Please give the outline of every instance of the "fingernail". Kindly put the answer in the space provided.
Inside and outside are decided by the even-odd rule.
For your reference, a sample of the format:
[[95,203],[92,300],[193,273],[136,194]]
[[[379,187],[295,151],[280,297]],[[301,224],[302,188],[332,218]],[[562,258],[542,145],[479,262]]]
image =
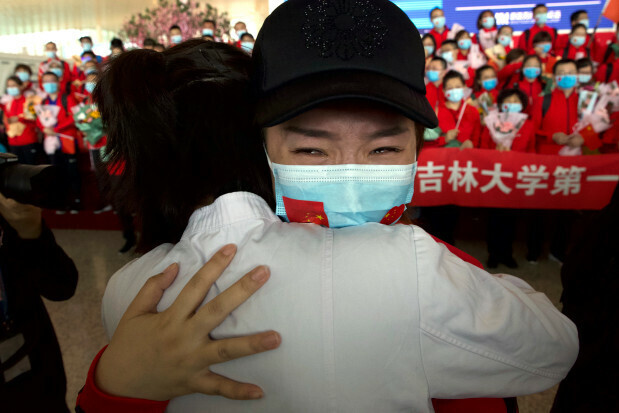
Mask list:
[[173,263],[167,267],[163,272],[164,275],[167,275],[171,273],[175,272],[178,266],[178,264],[177,263]]
[[249,394],[249,398],[252,399],[259,399],[263,397],[263,395],[262,391],[254,390],[256,391],[251,391]]
[[224,256],[229,256],[233,255],[236,250],[236,246],[233,244],[229,244],[222,248],[221,251]]
[[251,279],[257,282],[261,282],[263,281],[267,278],[268,274],[267,268],[263,266],[261,266],[254,270],[251,276]]
[[279,344],[280,340],[278,335],[274,333],[272,333],[262,339],[262,343],[265,348],[270,349],[276,348]]

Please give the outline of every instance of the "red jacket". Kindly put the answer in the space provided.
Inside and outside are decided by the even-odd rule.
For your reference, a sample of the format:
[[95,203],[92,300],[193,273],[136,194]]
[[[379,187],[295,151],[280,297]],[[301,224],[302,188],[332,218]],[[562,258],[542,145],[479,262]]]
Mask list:
[[8,138],[8,142],[10,146],[20,146],[38,143],[36,121],[24,119],[24,108],[26,99],[23,95],[18,98],[14,98],[4,106],[4,117],[3,121],[7,130],[9,126],[9,118],[14,117],[19,117],[19,122],[25,125],[25,129],[20,135]]
[[[474,106],[467,105],[460,123],[459,128],[460,132],[456,139],[462,143],[467,140],[471,140],[476,148],[479,146],[479,141],[481,133],[481,124],[478,110]],[[433,141],[426,141],[423,146],[430,147],[441,147],[447,145],[445,134],[449,131],[456,128],[456,126],[460,112],[461,106],[457,111],[447,108],[444,104],[440,104],[438,113],[439,126],[444,133],[439,138]]]
[[619,82],[619,61],[615,61],[613,62],[604,64],[599,67],[595,74],[595,80],[604,83],[609,83],[613,81],[613,80]]
[[434,28],[428,32],[431,36],[432,35],[436,43],[436,49],[434,50],[438,50],[441,46],[443,42],[443,41],[447,40],[447,37],[449,32],[449,28],[445,25],[443,33],[440,33]]
[[[77,105],[74,97],[70,94],[66,95],[66,109],[62,103],[62,95],[58,94],[56,101],[52,101],[48,95],[42,102],[42,105],[55,105],[60,107],[60,108],[57,118],[57,122],[53,130],[59,134],[62,145],[61,148],[63,153],[68,154],[76,154],[78,142],[79,132],[74,123],[73,114],[71,108]],[[45,129],[42,125],[37,118],[37,125],[41,130]]]
[[439,105],[444,104],[445,99],[442,86],[437,87],[434,83],[431,82],[426,85],[426,97],[431,106],[435,112],[438,110]]
[[[512,143],[511,150],[517,152],[522,152],[535,153],[535,130],[533,122],[528,118],[518,132]],[[480,146],[481,149],[496,149],[497,145],[492,139],[490,132],[487,126],[484,126],[481,137]]]
[[536,133],[537,152],[541,154],[558,154],[562,146],[555,143],[552,138],[554,133],[562,132],[568,135],[574,133],[573,128],[578,120],[578,114],[577,110],[578,102],[578,94],[576,90],[567,98],[562,90],[556,89],[551,93],[551,101],[547,113],[543,117],[543,97],[536,98],[531,109],[531,114]]
[[552,75],[553,73],[553,68],[556,63],[558,60],[557,58],[551,55],[547,55],[546,57],[539,57],[542,62],[542,74]]
[[[170,401],[154,401],[142,399],[123,398],[111,396],[104,393],[96,387],[94,376],[96,367],[105,347],[97,354],[90,367],[85,384],[78,395],[76,405],[85,413],[105,413],[109,412],[120,413],[164,413]],[[481,399],[446,400],[432,399],[434,409],[438,413],[462,413],[466,412],[485,413],[507,413],[506,401],[502,399],[481,398]],[[435,241],[443,244],[448,250],[461,259],[480,268],[484,268],[479,261],[456,248],[434,237]]]
[[[552,39],[552,43],[554,44],[556,39],[556,31],[555,29],[545,25],[541,28],[535,24],[532,27],[523,32],[519,39],[517,48],[524,49],[526,53],[530,54],[534,53],[533,46],[533,39],[537,33],[541,31],[545,31],[550,34]],[[529,34],[527,42],[527,30]]]
[[497,72],[498,86],[501,90],[502,89],[511,87],[519,78],[522,67],[522,62],[515,62],[505,66]]
[[543,91],[544,87],[539,77],[534,81],[530,82],[525,79],[519,80],[517,85],[519,89],[525,93],[529,98],[529,105],[526,113],[531,113],[531,106],[536,98],[540,97]]
[[[560,56],[563,59],[569,59],[576,60],[585,57],[590,57],[590,50],[586,47],[587,43],[577,48],[570,43],[569,43],[557,53],[556,52],[556,56]],[[576,54],[580,54],[579,55],[578,59],[577,58]]]

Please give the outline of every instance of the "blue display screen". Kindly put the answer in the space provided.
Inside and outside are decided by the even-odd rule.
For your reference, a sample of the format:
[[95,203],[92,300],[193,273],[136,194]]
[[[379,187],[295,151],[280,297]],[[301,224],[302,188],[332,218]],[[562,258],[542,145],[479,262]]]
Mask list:
[[[522,2],[503,0],[418,0],[411,1],[401,0],[393,0],[411,19],[419,30],[423,32],[433,28],[429,16],[430,10],[436,7],[443,8],[448,27],[457,22],[471,32],[477,32],[477,20],[480,13],[485,10],[492,10],[495,14],[497,26],[508,25],[513,27],[515,31],[522,31],[532,26],[533,22],[532,8],[539,2]],[[547,24],[558,29],[570,29],[570,15],[575,11],[582,9],[588,11],[591,29],[595,24],[604,6],[605,0],[586,0],[584,1],[566,1],[546,3],[548,10],[548,17]],[[614,28],[612,21],[602,18],[599,28]]]

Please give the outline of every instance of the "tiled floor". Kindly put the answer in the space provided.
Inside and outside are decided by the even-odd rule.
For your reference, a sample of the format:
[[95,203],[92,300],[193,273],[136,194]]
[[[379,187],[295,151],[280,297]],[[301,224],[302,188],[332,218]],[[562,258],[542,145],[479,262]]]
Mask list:
[[[83,384],[90,362],[94,356],[106,343],[106,338],[101,325],[100,312],[100,303],[107,281],[112,274],[135,256],[118,254],[117,250],[122,246],[123,242],[120,232],[109,231],[55,230],[57,241],[74,260],[80,273],[80,277],[75,297],[65,302],[45,302],[55,327],[63,354],[68,382],[67,402],[70,407],[74,406],[77,393]],[[558,263],[543,258],[537,265],[531,265],[524,260],[525,252],[521,243],[516,243],[514,256],[521,267],[509,272],[525,279],[536,289],[544,292],[558,306],[561,292]],[[549,411],[556,389],[551,389],[545,392],[525,397],[519,398],[520,413],[545,413]],[[485,260],[487,256],[484,242],[473,233],[456,245],[479,259]],[[508,272],[507,267],[499,267],[495,272]]]

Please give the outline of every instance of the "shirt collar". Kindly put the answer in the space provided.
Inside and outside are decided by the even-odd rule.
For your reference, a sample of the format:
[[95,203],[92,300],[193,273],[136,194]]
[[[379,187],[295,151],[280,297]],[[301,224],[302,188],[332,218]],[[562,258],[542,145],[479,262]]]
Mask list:
[[217,231],[223,227],[243,221],[253,219],[262,219],[277,222],[281,222],[266,202],[260,196],[247,192],[234,192],[223,195],[218,198],[211,204],[196,210],[190,217],[186,230],[184,231],[183,238],[189,237],[196,233]]

